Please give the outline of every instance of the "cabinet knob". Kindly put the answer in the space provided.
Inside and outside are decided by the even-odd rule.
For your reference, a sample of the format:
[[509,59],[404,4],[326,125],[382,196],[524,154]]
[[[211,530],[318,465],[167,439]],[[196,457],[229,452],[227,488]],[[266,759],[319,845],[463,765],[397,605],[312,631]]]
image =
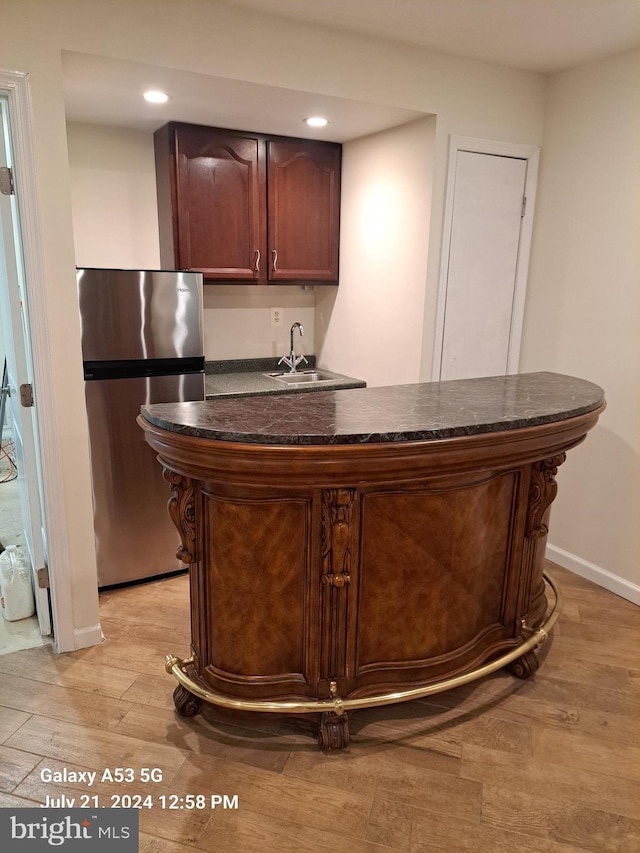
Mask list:
[[277,250],[273,249],[272,252],[273,264],[273,272],[277,272],[277,265],[278,255]]
[[260,264],[261,254],[259,249],[255,249],[255,258],[254,271],[259,273],[260,269]]

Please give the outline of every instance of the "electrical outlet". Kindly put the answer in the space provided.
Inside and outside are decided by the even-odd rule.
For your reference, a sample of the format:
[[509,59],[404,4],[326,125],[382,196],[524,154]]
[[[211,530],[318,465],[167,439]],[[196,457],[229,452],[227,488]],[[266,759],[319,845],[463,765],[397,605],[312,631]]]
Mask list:
[[283,308],[273,308],[273,306],[270,310],[270,326],[273,328],[279,328],[283,326]]

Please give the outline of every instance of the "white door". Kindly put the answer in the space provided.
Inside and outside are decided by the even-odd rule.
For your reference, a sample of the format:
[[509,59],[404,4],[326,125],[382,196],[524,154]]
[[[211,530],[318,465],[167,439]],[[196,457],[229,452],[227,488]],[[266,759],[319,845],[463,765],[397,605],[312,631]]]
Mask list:
[[[520,146],[514,146],[517,154],[492,153],[488,150],[468,150],[469,146],[453,149],[448,190],[448,214],[445,220],[444,246],[439,299],[439,327],[436,334],[438,351],[434,353],[434,378],[443,380],[508,374],[517,371],[527,266],[531,207],[524,200],[533,193],[531,153],[538,150],[526,148],[519,157]],[[529,219],[524,222],[529,206]]]
[[[34,577],[34,585],[37,613],[42,635],[51,635],[48,589],[40,589],[36,572],[44,566],[43,528],[39,482],[34,408],[21,403],[20,387],[32,385],[32,370],[24,287],[21,245],[16,195],[9,193],[6,174],[0,194],[0,311],[7,363],[9,394],[7,408],[11,416],[17,466],[20,500],[24,532]],[[11,168],[11,143],[6,100],[0,97],[0,169]]]

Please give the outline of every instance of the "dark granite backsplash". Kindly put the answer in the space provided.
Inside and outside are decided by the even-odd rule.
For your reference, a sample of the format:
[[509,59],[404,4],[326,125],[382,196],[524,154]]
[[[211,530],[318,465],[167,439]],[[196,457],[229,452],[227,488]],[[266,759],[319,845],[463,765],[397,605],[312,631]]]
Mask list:
[[[225,374],[249,372],[267,372],[288,369],[278,365],[279,357],[271,358],[239,359],[230,360],[210,361],[205,362],[205,374]],[[306,355],[307,363],[299,369],[308,369],[315,368],[316,363],[316,359],[315,355]]]

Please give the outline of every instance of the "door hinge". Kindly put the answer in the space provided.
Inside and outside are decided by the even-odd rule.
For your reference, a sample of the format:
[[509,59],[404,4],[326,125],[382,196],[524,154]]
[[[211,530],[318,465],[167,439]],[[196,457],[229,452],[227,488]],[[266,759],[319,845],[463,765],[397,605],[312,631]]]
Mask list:
[[28,408],[34,406],[34,402],[33,389],[31,384],[26,383],[19,386],[20,398],[20,402],[23,407]]
[[523,196],[521,210],[521,218],[522,218],[526,215],[527,198],[526,196]]
[[48,568],[46,567],[39,568],[36,573],[37,579],[38,587],[42,589],[48,589],[50,585],[49,580]]
[[10,195],[14,194],[14,183],[11,168],[4,166],[0,168],[0,193],[6,195]]

